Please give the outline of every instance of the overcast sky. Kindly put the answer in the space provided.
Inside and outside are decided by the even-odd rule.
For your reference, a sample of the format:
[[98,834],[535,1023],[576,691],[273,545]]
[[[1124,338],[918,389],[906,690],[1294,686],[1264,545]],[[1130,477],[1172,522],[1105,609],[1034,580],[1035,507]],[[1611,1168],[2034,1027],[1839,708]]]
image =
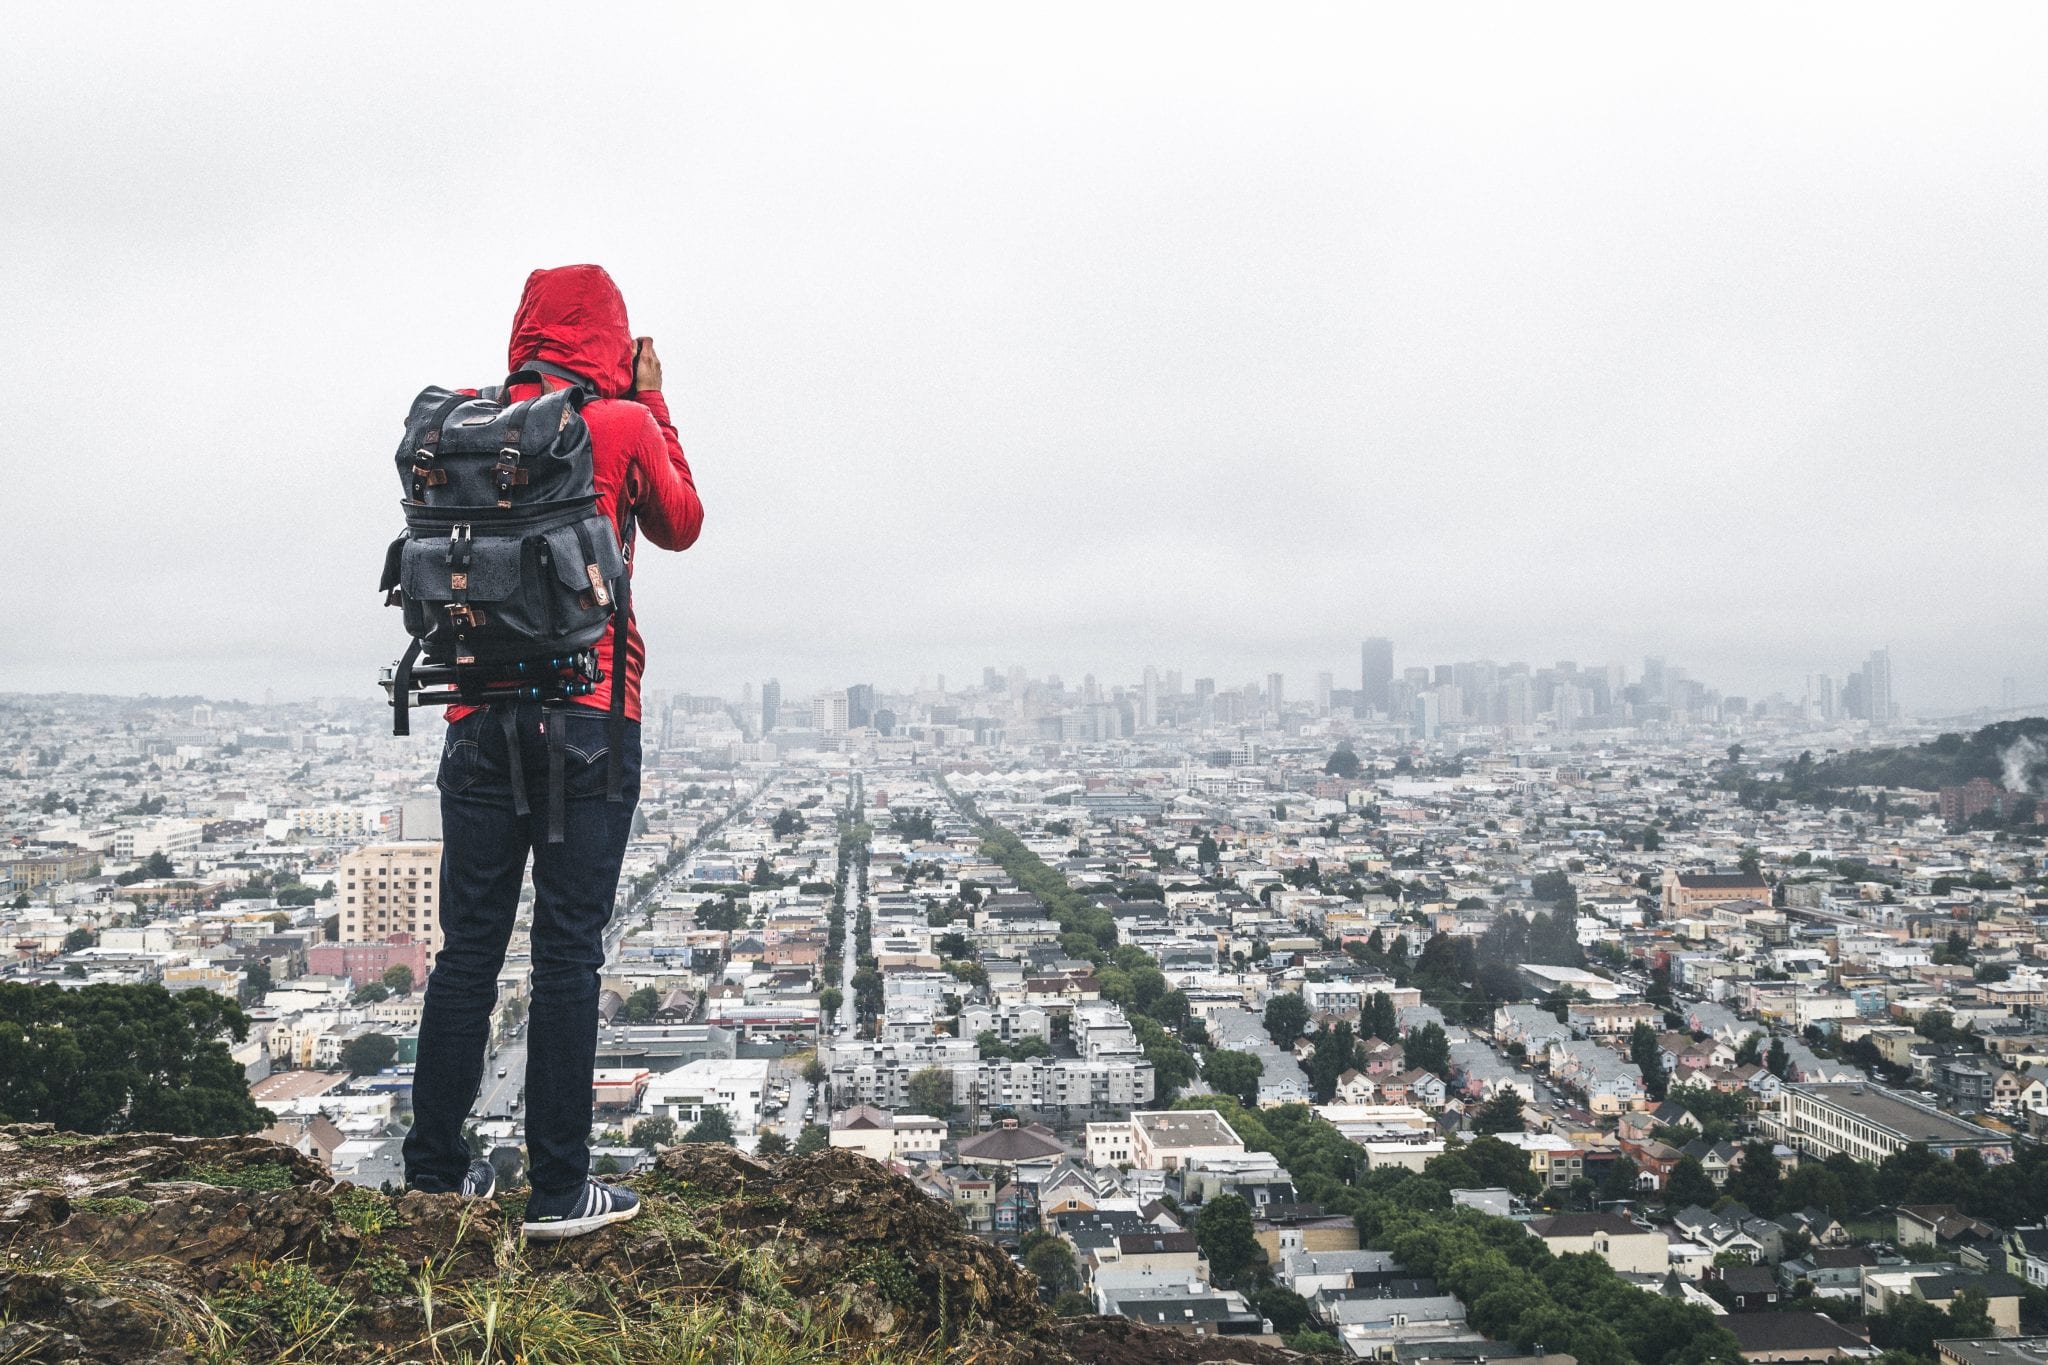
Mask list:
[[1355,686],[1361,636],[1394,637],[1397,666],[1465,658],[1681,663],[1726,690],[1768,693],[1890,645],[1907,708],[1995,703],[2003,676],[2048,701],[2048,538],[2042,534],[2048,359],[2048,12],[2037,6],[1458,6],[1173,5],[492,7],[14,6],[0,106],[0,420],[8,485],[0,689],[367,695],[405,637],[375,589],[384,546],[401,524],[390,451],[417,389],[498,379],[519,285],[534,266],[602,262],[665,357],[668,393],[708,511],[703,540],[685,556],[647,555],[636,588],[659,687],[724,691],[777,674],[787,689],[977,678],[984,663],[1122,679],[1153,663],[1236,683],[1275,668]]

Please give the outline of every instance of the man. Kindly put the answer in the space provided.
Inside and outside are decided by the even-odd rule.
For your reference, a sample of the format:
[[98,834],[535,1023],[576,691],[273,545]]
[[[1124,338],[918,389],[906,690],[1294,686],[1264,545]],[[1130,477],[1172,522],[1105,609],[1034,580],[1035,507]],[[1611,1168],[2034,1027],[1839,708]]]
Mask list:
[[[531,1191],[522,1228],[529,1239],[574,1237],[635,1215],[636,1196],[590,1178],[588,1147],[604,930],[610,918],[639,788],[642,640],[629,616],[624,661],[614,660],[609,630],[596,647],[605,680],[589,696],[546,706],[530,701],[452,708],[439,771],[444,843],[439,914],[445,941],[427,983],[414,1081],[414,1123],[403,1145],[410,1188],[488,1197],[496,1186],[490,1162],[471,1160],[462,1129],[481,1082],[496,988],[530,852],[533,858],[532,969],[525,1088]],[[581,264],[530,274],[513,323],[508,362],[513,373],[538,363],[549,390],[579,381],[593,395],[581,411],[590,434],[599,508],[623,529],[629,515],[640,540],[668,550],[686,550],[698,536],[703,510],[661,390],[661,369],[651,339],[632,337],[622,296],[603,268]],[[561,727],[566,754],[564,839],[554,844],[545,838],[548,728]],[[626,687],[621,799],[611,799],[607,780],[610,689]],[[510,706],[522,761],[514,764],[498,708]],[[524,775],[531,816],[516,813],[513,774]],[[531,398],[542,389],[529,383],[509,390],[507,402]]]

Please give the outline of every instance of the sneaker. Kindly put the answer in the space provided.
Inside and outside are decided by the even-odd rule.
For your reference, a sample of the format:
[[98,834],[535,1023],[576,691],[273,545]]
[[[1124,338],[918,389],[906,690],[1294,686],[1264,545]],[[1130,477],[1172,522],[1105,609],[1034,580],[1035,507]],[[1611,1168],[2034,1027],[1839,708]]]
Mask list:
[[631,1191],[589,1178],[581,1189],[566,1195],[552,1196],[533,1191],[526,1204],[522,1232],[528,1240],[556,1240],[585,1235],[608,1225],[632,1219],[639,1211],[640,1201]]
[[488,1199],[494,1194],[496,1182],[495,1167],[487,1159],[477,1159],[470,1163],[461,1182],[459,1192],[466,1198]]

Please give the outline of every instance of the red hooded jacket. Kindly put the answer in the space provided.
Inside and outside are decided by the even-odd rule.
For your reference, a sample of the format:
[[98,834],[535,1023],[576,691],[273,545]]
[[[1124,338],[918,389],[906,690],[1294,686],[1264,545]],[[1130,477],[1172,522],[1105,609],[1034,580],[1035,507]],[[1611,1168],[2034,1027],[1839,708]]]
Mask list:
[[[687,549],[699,535],[704,511],[662,393],[634,391],[634,342],[622,296],[607,271],[594,264],[535,270],[528,278],[515,316],[508,352],[508,374],[535,359],[555,364],[593,382],[601,397],[586,403],[581,412],[590,434],[599,509],[619,524],[621,505],[631,508],[639,540],[673,552]],[[636,722],[641,716],[640,686],[646,652],[635,619],[628,615],[625,714]],[[596,647],[606,681],[576,704],[607,710],[616,672],[612,657],[612,634],[608,629]],[[537,396],[540,386],[518,385],[508,392],[508,400]],[[455,705],[445,713],[451,721],[476,708]],[[549,379],[547,388],[565,387],[562,381]]]

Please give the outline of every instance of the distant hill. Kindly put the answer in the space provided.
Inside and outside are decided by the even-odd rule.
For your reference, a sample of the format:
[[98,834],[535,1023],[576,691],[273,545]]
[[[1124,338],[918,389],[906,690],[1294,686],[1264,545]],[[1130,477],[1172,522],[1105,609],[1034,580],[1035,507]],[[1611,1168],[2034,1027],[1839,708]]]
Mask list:
[[1968,735],[1950,732],[1921,745],[1852,751],[1815,762],[1802,761],[1787,767],[1788,796],[1809,788],[1836,789],[1863,786],[1903,787],[1931,792],[1982,777],[2013,790],[2041,791],[2048,778],[2048,716],[1994,723]]

